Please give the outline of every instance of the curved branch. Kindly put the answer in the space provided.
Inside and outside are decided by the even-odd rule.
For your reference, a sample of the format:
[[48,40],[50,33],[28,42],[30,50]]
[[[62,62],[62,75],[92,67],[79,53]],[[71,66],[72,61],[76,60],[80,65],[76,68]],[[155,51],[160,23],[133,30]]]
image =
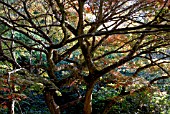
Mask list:
[[156,78],[155,78],[148,83],[151,85],[156,81],[163,79],[167,79],[170,78],[170,74],[169,76],[164,76]]

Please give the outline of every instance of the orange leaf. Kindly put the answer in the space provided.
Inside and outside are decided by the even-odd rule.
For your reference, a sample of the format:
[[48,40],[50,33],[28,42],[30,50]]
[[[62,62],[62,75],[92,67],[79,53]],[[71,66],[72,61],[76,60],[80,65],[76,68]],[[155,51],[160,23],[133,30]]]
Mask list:
[[7,105],[3,105],[3,108],[6,109],[8,108]]
[[12,99],[12,95],[8,95],[8,99]]

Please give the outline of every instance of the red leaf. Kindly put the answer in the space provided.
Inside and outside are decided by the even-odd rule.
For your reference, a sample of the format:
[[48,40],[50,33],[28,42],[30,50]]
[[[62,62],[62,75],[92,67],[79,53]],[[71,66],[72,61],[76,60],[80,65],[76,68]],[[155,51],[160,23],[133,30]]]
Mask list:
[[0,90],[6,92],[10,92],[10,89],[8,88],[0,88]]
[[26,85],[22,85],[22,91],[26,89]]
[[4,82],[6,85],[7,83],[7,79],[4,79],[3,83]]
[[10,79],[11,81],[12,79],[12,81],[16,79],[16,77],[15,76],[11,76]]

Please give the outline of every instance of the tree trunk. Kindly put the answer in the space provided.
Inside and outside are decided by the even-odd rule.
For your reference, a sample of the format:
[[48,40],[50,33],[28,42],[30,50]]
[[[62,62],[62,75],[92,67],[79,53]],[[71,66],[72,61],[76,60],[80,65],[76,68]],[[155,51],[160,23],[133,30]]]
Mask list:
[[86,93],[85,98],[84,105],[83,114],[91,114],[92,112],[92,93],[94,85],[95,84],[90,84],[92,85],[89,85],[88,84]]
[[60,114],[60,110],[59,106],[55,103],[53,95],[53,92],[45,91],[45,93],[44,94],[46,103],[51,114]]
[[15,114],[15,109],[14,111],[15,105],[15,100],[11,100],[13,101],[9,102],[8,108],[9,110],[8,109],[8,114]]

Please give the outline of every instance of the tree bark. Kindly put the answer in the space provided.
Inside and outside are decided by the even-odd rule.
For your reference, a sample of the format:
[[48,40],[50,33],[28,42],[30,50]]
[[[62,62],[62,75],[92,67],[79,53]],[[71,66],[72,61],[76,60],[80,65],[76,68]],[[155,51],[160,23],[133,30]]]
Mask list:
[[8,107],[9,111],[8,109],[8,114],[15,114],[15,109],[14,111],[15,105],[15,100],[11,100],[9,103]]
[[89,84],[88,86],[87,84],[87,89],[85,97],[84,105],[83,114],[91,114],[92,112],[92,93],[94,85],[95,84]]
[[53,95],[54,92],[46,91],[44,92],[45,100],[45,101],[51,114],[60,114],[60,107],[55,103]]

